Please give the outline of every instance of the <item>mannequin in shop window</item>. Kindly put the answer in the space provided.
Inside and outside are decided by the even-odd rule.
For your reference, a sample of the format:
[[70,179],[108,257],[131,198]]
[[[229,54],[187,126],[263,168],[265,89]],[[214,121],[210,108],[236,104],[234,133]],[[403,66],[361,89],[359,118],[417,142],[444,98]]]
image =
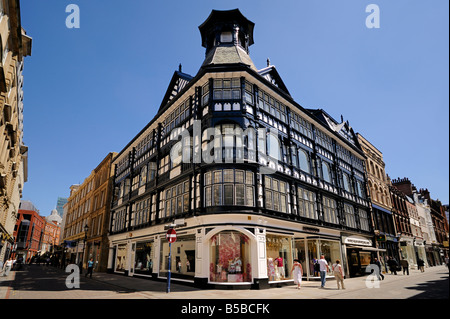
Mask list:
[[241,273],[242,271],[242,262],[239,257],[235,257],[235,260],[234,261],[236,273]]
[[278,274],[280,279],[284,279],[285,277],[285,273],[284,268],[283,259],[280,254],[280,256],[275,259],[276,267],[277,265]]
[[189,272],[190,272],[190,263],[188,259],[186,262],[186,271]]
[[275,267],[274,263],[273,258],[268,258],[268,271],[269,281],[271,281],[275,280]]

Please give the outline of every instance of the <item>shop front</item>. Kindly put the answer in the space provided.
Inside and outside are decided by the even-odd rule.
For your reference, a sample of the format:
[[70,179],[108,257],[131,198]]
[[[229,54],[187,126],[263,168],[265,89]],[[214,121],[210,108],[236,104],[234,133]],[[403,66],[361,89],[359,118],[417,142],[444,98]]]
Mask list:
[[[160,243],[159,270],[159,278],[166,278],[168,275],[168,270],[170,269],[172,278],[177,279],[193,280],[195,273],[195,254],[196,238],[195,234],[187,234],[185,235],[178,235],[176,242],[172,243],[170,249],[169,243],[165,237],[160,238],[161,244]],[[170,264],[169,263],[169,252],[171,253]],[[149,264],[153,265],[153,259]]]
[[410,269],[417,269],[417,249],[415,246],[415,242],[413,238],[411,237],[400,237],[399,244],[400,260],[405,260],[408,262]]
[[224,230],[212,236],[209,240],[209,283],[237,283],[252,282],[252,269],[250,249],[250,238],[246,235],[238,231],[232,230]]
[[368,238],[360,236],[343,236],[342,239],[343,243],[343,247],[346,253],[346,259],[347,263],[346,268],[346,275],[349,275],[349,277],[354,277],[367,275],[366,270],[367,267],[376,256],[377,258],[377,252],[385,252],[385,249],[372,247],[372,240]]
[[287,280],[291,280],[291,268],[293,263],[292,246],[292,237],[288,237],[281,235],[269,234],[266,235],[266,244],[267,266],[267,272],[268,276],[269,284],[272,283]]
[[[110,250],[108,266],[110,271],[128,276],[137,276],[160,280],[166,280],[170,268],[172,281],[189,282],[198,287],[224,287],[238,289],[276,287],[293,282],[291,271],[294,259],[299,259],[303,267],[303,279],[308,280],[318,280],[320,275],[315,269],[314,264],[323,254],[329,265],[328,277],[333,278],[332,265],[339,259],[346,270],[347,263],[341,240],[340,231],[318,227],[314,228],[283,221],[271,220],[242,214],[232,216],[233,224],[225,224],[222,215],[208,216],[208,225],[204,225],[205,221],[202,217],[186,219],[186,225],[177,229],[177,240],[171,244],[171,259],[169,263],[169,244],[165,237],[166,230],[161,226],[132,233],[110,236]],[[361,243],[349,237],[346,240],[350,260],[358,265],[358,269],[364,268],[370,261],[369,241]],[[356,258],[352,253],[352,249],[356,249]]]
[[316,263],[323,254],[329,265],[329,270],[327,274],[328,277],[334,277],[332,269],[332,265],[338,260],[342,261],[342,256],[340,240],[337,238],[327,237],[313,236],[311,237],[307,237],[300,239],[295,239],[294,244],[294,257],[298,259],[301,262],[303,270],[303,278],[310,280],[315,280],[320,279],[320,274],[317,268]]

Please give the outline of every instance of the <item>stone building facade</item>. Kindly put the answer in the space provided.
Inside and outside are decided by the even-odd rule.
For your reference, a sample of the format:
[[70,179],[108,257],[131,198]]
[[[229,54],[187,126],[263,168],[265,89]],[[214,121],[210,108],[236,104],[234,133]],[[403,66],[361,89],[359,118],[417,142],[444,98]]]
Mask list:
[[32,41],[21,25],[19,0],[0,0],[0,260],[4,261],[11,253],[11,247],[14,241],[13,232],[18,216],[23,187],[27,179],[27,155],[28,149],[23,143],[23,58],[31,54],[31,45]]

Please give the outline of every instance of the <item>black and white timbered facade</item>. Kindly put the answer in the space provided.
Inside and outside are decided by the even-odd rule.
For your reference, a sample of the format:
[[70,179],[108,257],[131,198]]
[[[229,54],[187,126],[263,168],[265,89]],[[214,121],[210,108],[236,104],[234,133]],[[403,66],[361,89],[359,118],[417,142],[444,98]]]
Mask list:
[[[213,11],[205,22],[199,27],[206,54],[204,62],[195,77],[179,71],[175,72],[156,116],[115,158],[114,194],[111,213],[109,270],[127,275],[165,278],[170,267],[173,279],[189,281],[201,286],[210,284],[249,287],[267,287],[274,283],[292,280],[290,270],[294,258],[302,260],[305,278],[317,277],[312,262],[323,254],[331,264],[337,259],[343,260],[347,275],[353,267],[364,268],[367,262],[365,252],[374,251],[370,201],[366,192],[365,158],[352,129],[346,121],[337,122],[322,110],[306,109],[293,100],[275,67],[268,62],[266,69],[258,70],[250,58],[248,49],[253,43],[254,23],[247,19],[237,10]],[[181,226],[176,228],[178,239],[172,246],[172,263],[168,264],[168,243],[165,237],[165,226],[175,222]]]

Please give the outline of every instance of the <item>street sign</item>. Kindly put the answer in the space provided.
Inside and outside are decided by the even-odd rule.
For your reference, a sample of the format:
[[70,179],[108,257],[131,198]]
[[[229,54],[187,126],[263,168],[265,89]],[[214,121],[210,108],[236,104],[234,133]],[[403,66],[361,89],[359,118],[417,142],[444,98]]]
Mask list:
[[169,247],[168,266],[167,288],[166,292],[169,293],[170,293],[170,289],[171,273],[171,244],[175,242],[177,238],[176,233],[176,231],[172,228],[171,228],[167,231],[166,236],[166,238],[169,243]]
[[174,243],[176,240],[177,239],[176,232],[174,229],[169,229],[166,234],[166,238],[169,243]]

